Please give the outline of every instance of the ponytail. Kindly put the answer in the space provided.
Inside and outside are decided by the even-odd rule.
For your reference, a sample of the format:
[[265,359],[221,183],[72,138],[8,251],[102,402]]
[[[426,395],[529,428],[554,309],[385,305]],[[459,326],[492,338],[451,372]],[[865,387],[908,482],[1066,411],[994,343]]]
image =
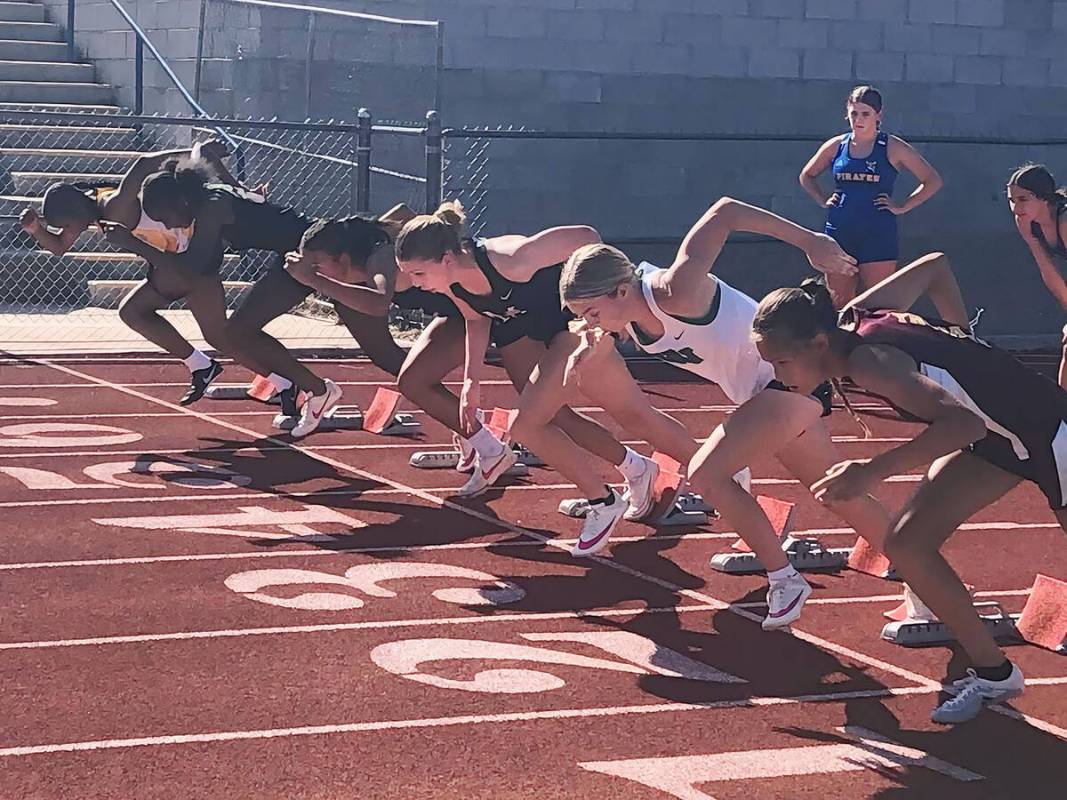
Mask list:
[[441,261],[446,253],[458,253],[462,248],[462,242],[466,224],[466,215],[462,205],[458,200],[443,202],[433,214],[417,216],[406,223],[401,230],[396,241],[397,261]]
[[753,322],[753,331],[760,339],[772,334],[798,341],[808,341],[820,333],[830,333],[837,329],[837,314],[830,294],[824,282],[819,279],[810,278],[803,281],[799,288],[782,288],[768,294],[758,306]]

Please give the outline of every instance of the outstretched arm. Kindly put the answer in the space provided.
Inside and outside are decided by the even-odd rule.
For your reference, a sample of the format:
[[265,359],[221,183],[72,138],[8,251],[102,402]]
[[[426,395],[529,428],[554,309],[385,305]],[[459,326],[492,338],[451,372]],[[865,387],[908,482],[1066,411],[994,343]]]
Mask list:
[[87,225],[73,226],[68,226],[60,230],[58,234],[50,231],[44,221],[35,209],[27,208],[20,214],[20,223],[24,231],[31,235],[42,248],[54,255],[61,256],[68,252],[82,233],[86,230]]
[[395,288],[396,269],[390,249],[387,257],[392,269],[385,268],[383,262],[373,258],[367,269],[368,275],[365,282],[353,283],[317,271],[315,265],[310,263],[298,253],[289,253],[286,257],[286,268],[296,280],[354,310],[372,317],[384,317],[388,314]]
[[856,270],[855,259],[847,255],[831,237],[808,230],[773,213],[728,197],[717,200],[692,228],[684,239],[673,264],[664,276],[664,285],[671,292],[691,290],[706,278],[731,232],[742,231],[765,235],[795,246],[804,251],[813,267],[823,272],[839,274],[853,274]]
[[540,270],[566,261],[575,250],[585,245],[601,242],[598,232],[590,226],[578,225],[549,228],[531,236],[511,235],[486,239],[486,248],[497,270],[506,278],[519,282],[529,281]]

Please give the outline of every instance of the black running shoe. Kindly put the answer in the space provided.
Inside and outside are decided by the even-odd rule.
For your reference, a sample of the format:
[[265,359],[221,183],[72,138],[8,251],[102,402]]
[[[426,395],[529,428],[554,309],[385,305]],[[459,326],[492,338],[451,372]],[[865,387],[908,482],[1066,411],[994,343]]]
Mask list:
[[295,418],[299,417],[300,412],[297,404],[298,390],[295,385],[291,385],[287,389],[280,391],[277,395],[280,405],[280,416],[291,418]]
[[191,373],[190,387],[179,402],[181,406],[187,406],[201,399],[212,382],[223,372],[223,368],[219,362],[212,360],[209,366]]

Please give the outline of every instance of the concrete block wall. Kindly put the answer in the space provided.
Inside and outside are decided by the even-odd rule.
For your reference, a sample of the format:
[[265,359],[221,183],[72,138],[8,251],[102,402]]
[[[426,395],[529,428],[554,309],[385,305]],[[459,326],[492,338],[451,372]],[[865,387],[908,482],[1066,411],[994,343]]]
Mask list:
[[[446,39],[443,117],[446,125],[512,125],[555,129],[660,130],[803,135],[807,142],[696,143],[494,142],[488,147],[486,230],[529,230],[559,221],[590,220],[611,236],[681,235],[707,204],[724,192],[767,205],[808,225],[819,226],[823,213],[800,192],[795,175],[820,141],[844,129],[842,98],[856,82],[875,82],[887,96],[885,128],[910,139],[926,136],[1059,138],[1067,126],[1067,2],[1048,0],[317,0],[314,4],[408,18],[443,19]],[[1025,296],[1018,309],[985,317],[990,328],[1056,331],[1062,322],[1018,240],[1003,200],[1003,181],[1016,163],[1041,159],[1067,177],[1067,147],[920,145],[947,180],[940,196],[901,221],[905,255],[946,248],[961,264],[969,297],[997,308]],[[304,23],[291,13],[226,7],[210,0],[203,101],[215,113],[304,118]],[[320,20],[313,69],[312,117],[350,119],[363,104],[379,119],[419,120],[428,104],[431,50],[425,39],[374,26]],[[191,86],[199,0],[126,0]],[[79,43],[107,80],[124,88],[133,84],[122,61],[132,59],[132,38],[106,20],[117,18],[108,6],[86,0],[79,13]],[[396,170],[419,171],[419,148],[377,138],[377,154]],[[793,259],[782,248],[739,246],[754,273],[769,274]],[[154,74],[145,99],[149,110],[182,110]],[[453,172],[462,171],[466,143],[452,144]],[[61,22],[66,0],[45,0]]]

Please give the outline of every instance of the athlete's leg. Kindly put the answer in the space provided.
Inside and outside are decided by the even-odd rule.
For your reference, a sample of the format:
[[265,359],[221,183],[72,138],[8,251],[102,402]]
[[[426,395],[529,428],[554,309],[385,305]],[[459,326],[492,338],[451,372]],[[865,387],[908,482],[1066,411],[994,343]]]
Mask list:
[[465,327],[461,317],[436,317],[424,330],[408,352],[399,370],[397,383],[399,391],[433,418],[454,432],[461,432],[458,397],[448,390],[442,383],[445,376],[463,364],[465,353]]
[[174,302],[165,297],[145,280],[138,283],[121,302],[119,309],[119,316],[123,323],[143,337],[176,358],[184,360],[190,357],[194,351],[192,345],[175,329],[173,325],[157,312]]
[[866,291],[855,299],[852,304],[860,307],[908,310],[921,296],[928,296],[937,309],[939,317],[947,322],[967,327],[969,319],[958,283],[953,273],[948,258],[942,253],[932,253],[919,258]]
[[340,319],[365,354],[374,364],[394,377],[398,375],[407,353],[397,344],[390,331],[387,317],[373,317],[356,311],[335,301],[333,306]]

